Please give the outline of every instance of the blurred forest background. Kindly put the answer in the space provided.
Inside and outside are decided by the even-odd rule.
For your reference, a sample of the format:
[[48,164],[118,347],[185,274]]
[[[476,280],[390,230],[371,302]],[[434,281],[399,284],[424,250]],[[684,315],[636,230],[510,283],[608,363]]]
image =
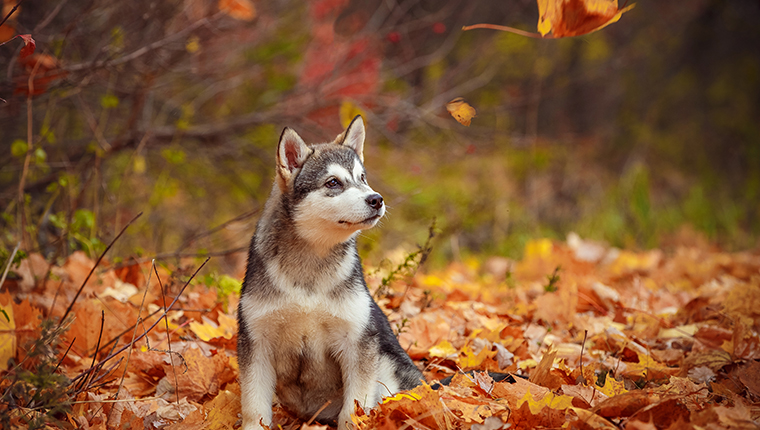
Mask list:
[[[620,247],[648,248],[704,240],[728,249],[757,247],[760,229],[760,3],[754,0],[640,1],[616,23],[586,36],[562,39],[537,39],[491,30],[461,31],[462,26],[479,23],[500,24],[535,32],[538,14],[535,0],[494,1],[458,0],[314,0],[310,1],[176,0],[26,0],[0,29],[0,43],[17,34],[31,34],[37,42],[35,55],[19,60],[20,39],[0,46],[0,256],[2,262],[20,241],[22,250],[57,258],[81,248],[95,258],[134,215],[145,212],[116,244],[109,256],[223,254],[216,264],[235,266],[242,260],[228,251],[246,247],[271,186],[277,140],[283,126],[295,128],[307,141],[331,140],[354,114],[362,113],[369,128],[365,154],[371,186],[384,195],[390,211],[381,226],[364,234],[361,254],[377,262],[388,251],[424,241],[434,216],[440,229],[435,258],[442,262],[469,253],[492,253],[518,258],[527,239],[541,237],[564,239],[570,231]],[[451,119],[444,105],[461,96],[479,111],[469,128]],[[19,2],[4,0],[5,17]]]

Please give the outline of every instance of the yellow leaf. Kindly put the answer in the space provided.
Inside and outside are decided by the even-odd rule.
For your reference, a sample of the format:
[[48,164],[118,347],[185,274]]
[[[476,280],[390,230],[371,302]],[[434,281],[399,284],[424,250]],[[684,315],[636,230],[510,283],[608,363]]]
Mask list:
[[256,10],[253,4],[250,0],[219,0],[219,9],[227,14],[231,17],[239,20],[250,21],[256,17]]
[[382,403],[387,403],[395,401],[401,401],[405,400],[410,401],[416,401],[422,398],[420,395],[410,391],[411,392],[401,392],[391,397],[387,397],[383,399]]
[[517,403],[517,408],[521,407],[523,403],[527,402],[530,410],[533,415],[537,415],[542,411],[544,407],[547,407],[558,410],[563,410],[572,407],[572,403],[573,397],[565,395],[556,395],[550,392],[549,392],[540,400],[536,401],[528,388],[525,394]]
[[465,356],[459,358],[458,362],[460,367],[464,369],[475,368],[479,367],[487,358],[494,357],[498,351],[491,351],[490,347],[486,347],[482,348],[480,352],[476,356],[474,353],[468,346],[465,346],[462,351],[464,352]]
[[237,419],[237,412],[240,407],[240,399],[238,395],[228,390],[220,391],[215,398],[204,405],[208,414],[204,424],[204,428],[227,429],[232,429]]
[[430,348],[429,353],[430,356],[433,357],[447,358],[452,356],[456,356],[458,353],[457,349],[452,346],[448,340],[445,340],[436,345]]
[[674,328],[667,329],[665,328],[661,328],[657,338],[679,338],[692,337],[696,332],[699,327],[695,324],[688,324],[690,325],[685,325]]
[[17,339],[15,331],[15,324],[12,299],[10,293],[6,291],[3,295],[0,295],[0,320],[0,371],[4,371],[8,369],[8,360],[15,356]]
[[218,325],[204,315],[202,324],[195,321],[190,322],[189,327],[198,337],[200,339],[207,342],[215,338],[220,338],[231,339],[237,331],[237,327],[236,320],[221,313],[219,315],[219,323]]
[[605,379],[605,383],[603,387],[596,387],[596,389],[604,394],[609,397],[612,397],[616,395],[621,394],[628,392],[624,387],[624,382],[615,380],[609,373]]
[[651,356],[645,353],[637,352],[639,360],[639,363],[626,363],[627,368],[623,374],[630,377],[645,377],[648,379],[657,379],[678,373],[679,369],[675,368],[670,368],[653,360]]
[[551,240],[547,239],[537,239],[528,241],[525,246],[524,259],[527,260],[538,258],[543,259],[548,258],[551,254],[553,246]]
[[462,99],[463,98],[459,97],[447,103],[446,107],[448,111],[457,121],[463,125],[468,126],[471,124],[471,119],[476,116],[476,110]]

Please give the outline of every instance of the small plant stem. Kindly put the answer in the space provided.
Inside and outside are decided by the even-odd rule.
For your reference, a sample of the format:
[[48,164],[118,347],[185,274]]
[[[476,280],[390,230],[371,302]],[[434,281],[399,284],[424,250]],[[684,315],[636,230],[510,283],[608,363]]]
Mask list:
[[158,273],[155,264],[153,264],[153,269],[157,278],[158,283],[161,290],[164,309],[165,311],[164,318],[166,329],[167,340],[168,346],[169,356],[175,381],[175,387],[176,401],[179,405],[179,391],[178,378],[176,373],[176,369],[173,362],[173,355],[171,349],[170,331],[169,330],[168,315],[166,312],[167,308],[166,307],[165,292]]
[[[132,339],[129,345],[130,347],[127,352],[126,364],[121,379],[119,386],[114,396],[115,399],[117,399],[123,386],[124,381],[128,368],[131,355],[135,341],[138,326],[136,324],[133,331]],[[153,271],[149,271],[149,275],[146,282],[145,289],[138,312],[138,323],[141,319],[141,312],[142,312],[152,276]],[[155,268],[155,259],[152,263],[151,269]]]
[[10,256],[5,269],[3,273],[2,278],[0,278],[0,290],[1,290],[10,268],[17,252],[22,242],[18,242]]

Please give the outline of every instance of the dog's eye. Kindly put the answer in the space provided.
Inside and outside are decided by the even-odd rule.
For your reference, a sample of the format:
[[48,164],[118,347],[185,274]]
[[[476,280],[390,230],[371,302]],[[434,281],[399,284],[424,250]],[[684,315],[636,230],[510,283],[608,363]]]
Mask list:
[[360,181],[366,184],[367,182],[365,176],[365,174],[361,174],[360,180],[362,180]]
[[326,187],[331,189],[340,188],[342,185],[342,183],[338,180],[336,178],[332,178],[326,182],[325,185]]

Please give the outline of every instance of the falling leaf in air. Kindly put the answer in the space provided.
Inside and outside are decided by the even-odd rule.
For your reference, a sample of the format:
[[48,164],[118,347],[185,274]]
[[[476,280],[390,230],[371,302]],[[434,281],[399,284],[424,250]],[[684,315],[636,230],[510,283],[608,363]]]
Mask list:
[[551,31],[554,38],[572,37],[591,33],[619,20],[623,13],[633,8],[634,4],[618,9],[618,0],[537,0],[539,12],[538,31],[543,37]]
[[251,21],[257,16],[256,10],[253,4],[250,0],[219,0],[219,9],[233,18],[244,21]]
[[469,126],[472,118],[476,116],[476,110],[462,99],[463,98],[459,97],[447,103],[446,107],[449,113],[460,123],[465,126]]
[[19,54],[19,59],[23,59],[34,53],[36,47],[36,43],[30,34],[24,34],[18,36],[24,41],[25,45],[21,50]]

